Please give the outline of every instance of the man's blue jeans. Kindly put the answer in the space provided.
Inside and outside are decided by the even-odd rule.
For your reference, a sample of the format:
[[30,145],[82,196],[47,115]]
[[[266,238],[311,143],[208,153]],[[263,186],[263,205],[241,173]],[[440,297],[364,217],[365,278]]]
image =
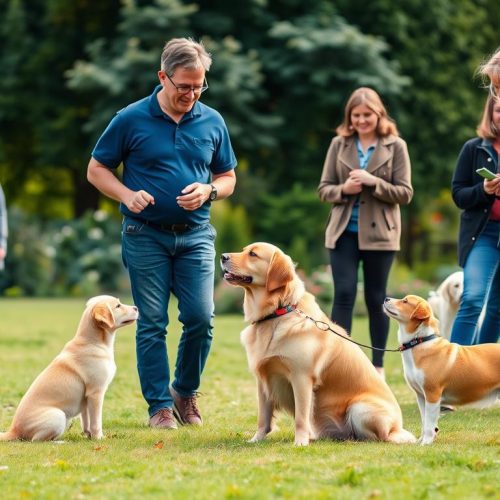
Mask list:
[[[464,345],[470,345],[474,343],[498,342],[500,331],[500,222],[490,221],[475,243],[467,258],[464,268],[464,290],[460,306],[451,333],[451,341]],[[486,305],[485,318],[476,334],[478,321],[483,305]]]
[[216,235],[215,229],[209,224],[198,226],[184,233],[174,233],[154,229],[132,218],[124,217],[122,231],[122,256],[129,273],[134,302],[139,310],[136,338],[137,365],[143,395],[149,406],[149,416],[153,415],[159,410],[173,405],[172,397],[169,390],[170,374],[166,342],[166,328],[168,324],[168,305],[171,292],[178,298],[179,320],[184,325],[179,344],[172,387],[182,396],[190,396],[196,393],[211,345],[214,310],[213,295],[215,263],[215,253],[214,242]]

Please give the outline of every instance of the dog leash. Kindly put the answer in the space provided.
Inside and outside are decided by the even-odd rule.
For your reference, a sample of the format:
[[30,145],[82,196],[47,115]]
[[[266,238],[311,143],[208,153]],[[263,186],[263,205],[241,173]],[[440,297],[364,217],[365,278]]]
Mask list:
[[311,320],[315,325],[319,329],[323,331],[329,331],[335,334],[343,339],[347,340],[361,347],[379,351],[390,352],[400,352],[408,348],[402,349],[400,347],[396,349],[388,349],[378,348],[360,343],[355,341],[348,336],[343,335],[330,327],[330,325],[323,321],[317,320],[309,316],[299,309],[295,309],[295,312],[300,316],[307,319]]

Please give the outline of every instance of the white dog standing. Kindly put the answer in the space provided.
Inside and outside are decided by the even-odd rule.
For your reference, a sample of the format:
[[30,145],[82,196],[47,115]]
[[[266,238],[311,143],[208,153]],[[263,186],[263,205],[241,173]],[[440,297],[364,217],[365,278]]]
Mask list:
[[458,271],[451,274],[443,281],[435,292],[430,292],[428,301],[436,318],[440,320],[440,333],[443,338],[450,340],[453,323],[457,314],[463,292],[463,285],[464,277],[462,271]]
[[133,323],[138,317],[137,307],[122,304],[114,297],[102,295],[89,299],[74,338],[66,344],[62,351],[34,381],[22,399],[15,413],[10,429],[4,433],[0,433],[0,441],[9,441],[18,439],[36,441],[55,440],[64,433],[73,417],[81,415],[82,430],[88,437],[98,439],[103,438],[102,425],[102,412],[104,395],[115,374],[114,350],[115,330],[123,326]]

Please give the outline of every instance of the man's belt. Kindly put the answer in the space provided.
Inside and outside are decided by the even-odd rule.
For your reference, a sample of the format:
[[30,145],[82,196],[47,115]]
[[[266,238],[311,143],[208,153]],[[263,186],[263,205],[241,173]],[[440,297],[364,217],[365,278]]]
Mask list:
[[188,231],[194,227],[187,224],[167,224],[152,222],[148,220],[143,219],[134,217],[130,217],[154,229],[161,231],[175,233],[183,233]]

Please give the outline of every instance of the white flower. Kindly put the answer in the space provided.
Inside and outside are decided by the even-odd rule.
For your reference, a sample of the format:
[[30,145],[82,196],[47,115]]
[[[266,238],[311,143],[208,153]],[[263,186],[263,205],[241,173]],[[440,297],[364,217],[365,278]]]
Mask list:
[[44,250],[45,250],[45,255],[50,258],[54,258],[56,255],[56,249],[52,246],[46,246]]
[[94,212],[93,217],[95,221],[100,222],[107,220],[108,216],[108,213],[103,210],[98,210]]
[[96,283],[99,281],[100,276],[98,271],[94,270],[90,270],[85,274],[86,278],[89,282]]
[[104,233],[102,229],[100,228],[93,228],[88,231],[88,235],[89,239],[94,240],[99,240],[103,238]]
[[70,237],[74,235],[74,231],[72,227],[65,225],[67,226],[63,226],[61,230],[62,235],[66,237]]

